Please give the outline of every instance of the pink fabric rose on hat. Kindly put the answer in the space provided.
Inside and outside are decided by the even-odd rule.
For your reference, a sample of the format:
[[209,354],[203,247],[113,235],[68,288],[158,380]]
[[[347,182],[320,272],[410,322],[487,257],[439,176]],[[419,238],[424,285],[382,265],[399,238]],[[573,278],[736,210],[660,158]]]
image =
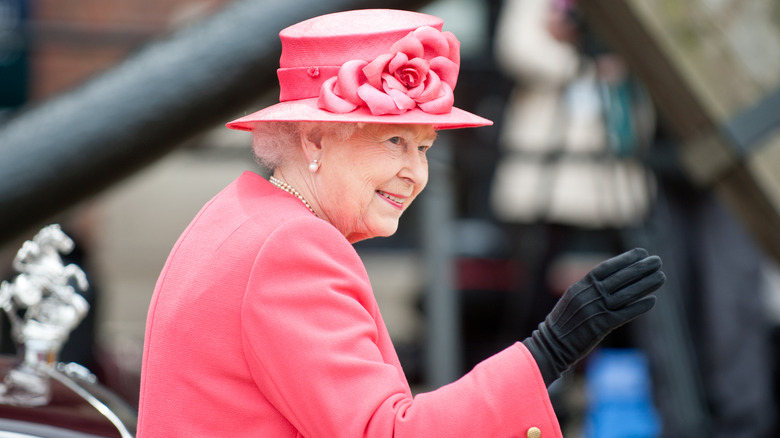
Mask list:
[[348,61],[341,66],[337,75],[324,82],[321,88],[318,103],[320,108],[337,113],[347,113],[363,106],[367,107],[373,115],[401,114],[415,107],[432,114],[445,114],[451,111],[454,101],[453,90],[457,81],[460,60],[459,42],[451,32],[441,32],[433,27],[423,26],[411,32],[392,46],[389,53],[381,55],[371,61],[359,60]]

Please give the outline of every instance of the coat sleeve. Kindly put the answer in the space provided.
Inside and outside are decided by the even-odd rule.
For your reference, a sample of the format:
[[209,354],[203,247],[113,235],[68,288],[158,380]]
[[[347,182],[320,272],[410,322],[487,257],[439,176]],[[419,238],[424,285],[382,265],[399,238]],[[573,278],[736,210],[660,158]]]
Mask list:
[[458,381],[434,391],[413,397],[401,371],[384,357],[379,345],[381,320],[365,269],[351,245],[332,226],[311,218],[298,220],[275,231],[259,251],[242,305],[242,340],[247,361],[259,390],[305,437],[412,437],[429,436],[482,437],[525,436],[529,428],[537,426],[545,437],[562,436],[542,378],[529,352],[519,343],[486,360]]

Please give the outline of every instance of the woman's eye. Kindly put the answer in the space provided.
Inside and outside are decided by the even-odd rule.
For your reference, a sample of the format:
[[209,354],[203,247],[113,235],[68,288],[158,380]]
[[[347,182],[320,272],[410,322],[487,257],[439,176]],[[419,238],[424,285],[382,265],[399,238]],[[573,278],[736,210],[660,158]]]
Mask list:
[[401,137],[395,136],[397,137],[391,137],[388,141],[394,144],[401,144],[403,143],[403,139]]
[[430,148],[430,146],[428,145],[422,145],[418,146],[418,151],[424,153],[426,153]]

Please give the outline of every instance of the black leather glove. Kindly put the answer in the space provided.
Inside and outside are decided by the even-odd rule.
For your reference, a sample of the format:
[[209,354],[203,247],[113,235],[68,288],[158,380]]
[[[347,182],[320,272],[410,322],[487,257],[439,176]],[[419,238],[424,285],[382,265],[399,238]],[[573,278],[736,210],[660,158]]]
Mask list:
[[649,294],[662,286],[666,277],[661,270],[661,259],[657,256],[649,256],[645,249],[633,249],[600,264],[567,290],[547,317],[523,344],[529,349],[539,367],[545,382],[548,386],[570,367],[590,352],[608,333],[648,311],[654,306],[656,297]]

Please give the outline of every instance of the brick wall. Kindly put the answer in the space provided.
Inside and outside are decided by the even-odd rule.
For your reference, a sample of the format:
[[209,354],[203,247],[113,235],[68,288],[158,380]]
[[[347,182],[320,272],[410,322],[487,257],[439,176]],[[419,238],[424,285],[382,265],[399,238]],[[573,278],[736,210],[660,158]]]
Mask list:
[[154,39],[162,37],[180,27],[209,15],[219,9],[227,0],[29,0],[31,36],[32,40],[30,57],[31,79],[31,99],[38,100],[67,90],[81,83],[97,73],[109,68],[140,47]]

